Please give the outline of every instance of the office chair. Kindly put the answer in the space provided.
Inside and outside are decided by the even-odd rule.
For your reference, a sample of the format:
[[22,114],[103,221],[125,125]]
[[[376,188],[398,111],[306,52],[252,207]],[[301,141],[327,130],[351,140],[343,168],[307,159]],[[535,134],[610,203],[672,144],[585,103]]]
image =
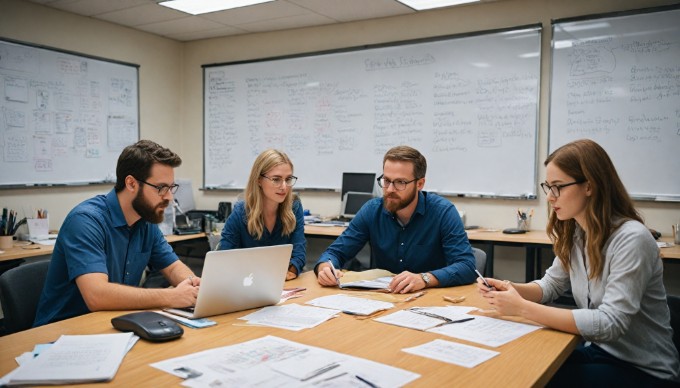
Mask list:
[[229,216],[231,212],[232,208],[232,206],[231,202],[219,202],[218,207],[217,216],[217,220],[220,222],[225,222],[226,220]]
[[219,245],[221,238],[221,234],[217,234],[209,233],[207,236],[210,249],[211,250],[216,251],[214,250],[219,250]]
[[673,330],[673,342],[676,348],[680,353],[680,296],[671,295],[667,295],[667,301],[670,311],[670,323]]
[[4,315],[4,323],[7,335],[13,333],[31,328],[35,318],[37,307],[45,281],[50,260],[34,262],[21,265],[6,272],[0,276],[0,301]]
[[485,275],[486,257],[486,252],[481,249],[473,247],[472,249],[475,257],[476,263],[476,268],[481,274]]

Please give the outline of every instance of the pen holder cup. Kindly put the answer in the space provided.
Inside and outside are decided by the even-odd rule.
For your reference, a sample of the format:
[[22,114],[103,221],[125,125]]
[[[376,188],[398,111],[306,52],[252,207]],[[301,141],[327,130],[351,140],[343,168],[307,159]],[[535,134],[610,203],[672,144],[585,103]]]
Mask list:
[[531,219],[529,218],[524,219],[518,217],[517,222],[517,229],[528,231],[530,230],[531,223]]
[[30,239],[44,239],[48,238],[49,232],[49,218],[36,218],[32,219],[27,219],[28,230]]
[[13,236],[0,236],[0,249],[9,249],[13,247]]
[[672,225],[673,235],[673,240],[676,245],[680,245],[680,224],[674,224],[676,225]]

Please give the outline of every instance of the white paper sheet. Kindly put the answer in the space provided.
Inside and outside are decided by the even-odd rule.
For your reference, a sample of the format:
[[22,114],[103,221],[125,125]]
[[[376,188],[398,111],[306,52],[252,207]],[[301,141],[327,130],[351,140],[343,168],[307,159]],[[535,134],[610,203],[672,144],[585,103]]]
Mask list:
[[439,339],[437,339],[428,343],[414,347],[402,349],[405,352],[437,360],[458,365],[469,368],[472,368],[500,354],[499,352],[489,350]]
[[257,311],[242,317],[238,319],[247,320],[249,324],[276,327],[296,331],[314,327],[336,316],[341,311],[308,306],[303,306],[296,304],[288,304],[286,305],[265,307]]
[[429,331],[493,347],[497,347],[505,344],[527,334],[540,329],[542,327],[499,319],[482,316],[475,316],[475,320],[457,324],[446,325],[428,330]]

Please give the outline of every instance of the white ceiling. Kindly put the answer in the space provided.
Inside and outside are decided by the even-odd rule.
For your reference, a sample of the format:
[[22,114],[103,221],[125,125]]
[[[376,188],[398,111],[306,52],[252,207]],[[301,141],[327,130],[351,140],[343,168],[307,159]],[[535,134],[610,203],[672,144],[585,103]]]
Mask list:
[[363,20],[415,13],[416,11],[394,0],[278,0],[263,4],[194,16],[158,5],[159,0],[25,0],[61,10],[133,28],[180,41],[185,41],[242,34],[288,29]]

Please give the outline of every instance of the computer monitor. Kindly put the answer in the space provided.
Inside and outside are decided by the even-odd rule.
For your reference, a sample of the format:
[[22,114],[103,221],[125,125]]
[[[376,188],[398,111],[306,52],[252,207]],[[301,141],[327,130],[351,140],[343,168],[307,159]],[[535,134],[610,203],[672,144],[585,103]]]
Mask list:
[[376,182],[376,173],[364,173],[344,172],[342,177],[341,198],[345,199],[345,194],[348,192],[373,193]]
[[341,217],[348,219],[353,218],[364,204],[374,197],[372,193],[348,191],[343,197],[341,215]]

